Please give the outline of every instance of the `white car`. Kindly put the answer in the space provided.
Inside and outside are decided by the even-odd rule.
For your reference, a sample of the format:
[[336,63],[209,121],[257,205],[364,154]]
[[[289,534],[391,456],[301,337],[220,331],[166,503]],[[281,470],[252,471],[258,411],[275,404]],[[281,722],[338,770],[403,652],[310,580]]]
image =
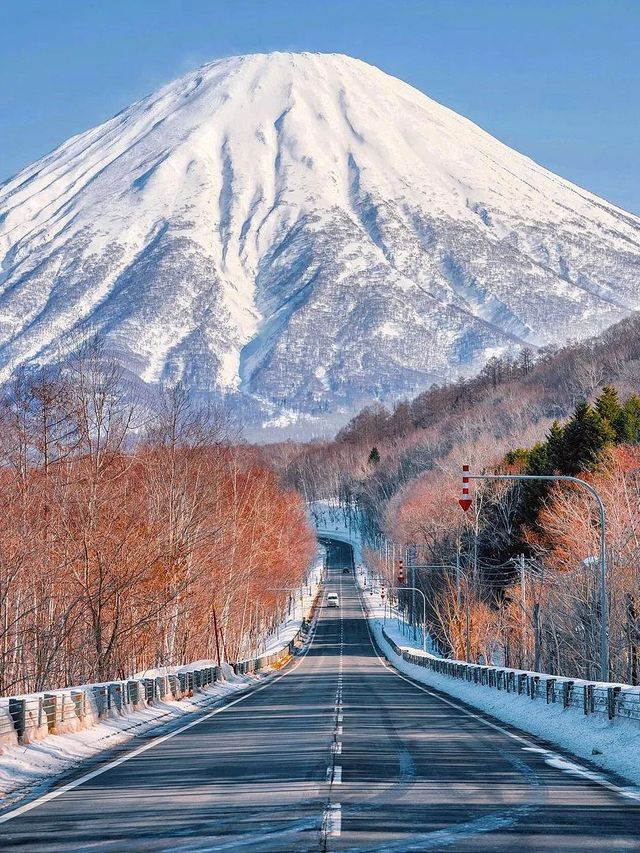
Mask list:
[[327,593],[327,607],[338,607],[340,606],[338,593]]

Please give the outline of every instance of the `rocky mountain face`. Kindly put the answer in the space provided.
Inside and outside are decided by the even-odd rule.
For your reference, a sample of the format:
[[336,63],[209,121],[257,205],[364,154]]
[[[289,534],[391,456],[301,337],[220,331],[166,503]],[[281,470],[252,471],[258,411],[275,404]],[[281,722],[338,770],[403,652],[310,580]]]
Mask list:
[[84,330],[99,331],[133,374],[149,385],[181,379],[196,391],[225,396],[256,422],[284,425],[299,418],[349,413],[364,402],[412,395],[436,381],[475,371],[492,355],[593,334],[640,307],[640,219],[559,178],[408,85],[360,61],[339,55],[274,53],[218,60],[168,85],[94,129],[75,137],[0,186],[0,367],[5,378],[18,364],[51,362],[69,350]]

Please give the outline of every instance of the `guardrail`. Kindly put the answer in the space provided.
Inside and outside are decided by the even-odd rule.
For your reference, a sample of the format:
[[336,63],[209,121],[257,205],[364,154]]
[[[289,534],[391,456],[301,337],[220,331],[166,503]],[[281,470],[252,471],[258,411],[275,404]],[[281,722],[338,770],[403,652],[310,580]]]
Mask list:
[[[129,714],[168,700],[176,701],[206,691],[207,687],[225,679],[223,667],[207,666],[190,669],[186,667],[175,673],[75,687],[20,696],[0,698],[0,747],[31,743],[45,738],[51,734],[63,734],[91,727],[101,720]],[[238,662],[229,663],[234,673],[240,675],[257,673],[268,667],[285,662],[305,645],[318,603],[315,599],[308,618],[303,619],[301,627],[290,642],[277,652]]]
[[407,662],[430,670],[441,675],[513,694],[527,696],[532,700],[542,700],[547,704],[561,704],[564,709],[579,709],[586,715],[598,714],[611,720],[622,718],[640,721],[640,688],[627,685],[606,684],[503,667],[487,666],[442,658],[426,654],[416,654],[398,645],[382,627],[383,637],[397,655]]

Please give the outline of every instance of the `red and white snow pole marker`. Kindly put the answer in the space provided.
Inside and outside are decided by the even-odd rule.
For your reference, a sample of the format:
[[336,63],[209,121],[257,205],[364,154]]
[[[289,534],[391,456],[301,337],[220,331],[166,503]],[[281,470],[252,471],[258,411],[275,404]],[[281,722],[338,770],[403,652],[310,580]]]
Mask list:
[[463,467],[463,476],[462,481],[463,485],[462,490],[462,496],[459,500],[459,504],[465,513],[471,508],[472,500],[469,496],[469,473],[470,467],[466,463]]

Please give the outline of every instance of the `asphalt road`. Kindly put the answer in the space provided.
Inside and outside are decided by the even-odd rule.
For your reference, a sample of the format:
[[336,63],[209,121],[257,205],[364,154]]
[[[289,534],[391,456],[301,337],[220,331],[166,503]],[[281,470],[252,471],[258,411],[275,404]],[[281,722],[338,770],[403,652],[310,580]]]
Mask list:
[[307,651],[270,682],[185,731],[178,733],[68,792],[0,825],[0,849],[44,853],[55,851],[179,851],[185,853],[212,851],[390,851],[542,851],[556,853],[595,851],[640,850],[640,804],[615,790],[551,766],[544,752],[534,750],[482,718],[425,691],[384,664],[372,645],[352,577],[333,569],[328,587],[341,593],[341,609],[322,608],[314,639]]

